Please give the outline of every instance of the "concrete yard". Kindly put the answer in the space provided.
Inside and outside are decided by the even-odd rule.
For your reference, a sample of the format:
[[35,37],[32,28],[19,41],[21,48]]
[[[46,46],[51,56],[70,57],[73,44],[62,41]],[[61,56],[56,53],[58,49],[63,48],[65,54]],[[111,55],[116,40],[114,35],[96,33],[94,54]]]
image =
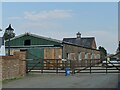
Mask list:
[[99,73],[101,74],[91,73],[93,74],[85,73],[78,73],[74,75],[67,76],[66,77],[64,73],[62,74],[48,74],[42,73],[44,74],[38,73],[33,73],[29,74],[25,77],[21,79],[15,80],[12,81],[7,83],[3,84],[3,88],[117,88],[118,84],[118,74],[103,74]]

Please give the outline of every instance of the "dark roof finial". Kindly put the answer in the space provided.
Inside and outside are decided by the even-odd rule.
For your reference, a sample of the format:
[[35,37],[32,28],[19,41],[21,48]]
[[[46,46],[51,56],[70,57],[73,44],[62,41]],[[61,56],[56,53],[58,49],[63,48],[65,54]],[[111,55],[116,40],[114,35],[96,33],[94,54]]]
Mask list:
[[14,30],[11,26],[11,25],[10,23],[7,29],[6,27],[6,30]]
[[81,38],[81,33],[79,32],[75,35],[77,35],[77,38]]

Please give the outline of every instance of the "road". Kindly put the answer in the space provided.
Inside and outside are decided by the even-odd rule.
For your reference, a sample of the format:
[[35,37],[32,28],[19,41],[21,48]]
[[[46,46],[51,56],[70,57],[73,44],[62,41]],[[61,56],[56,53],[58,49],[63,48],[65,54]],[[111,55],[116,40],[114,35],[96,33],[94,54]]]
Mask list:
[[85,73],[78,73],[74,75],[67,76],[66,77],[64,73],[56,74],[48,74],[42,73],[44,74],[38,73],[32,73],[23,78],[18,80],[15,80],[11,82],[4,84],[3,83],[3,88],[116,88],[118,84],[118,74],[102,74],[100,73],[101,74],[93,73],[95,74],[91,73],[93,74]]

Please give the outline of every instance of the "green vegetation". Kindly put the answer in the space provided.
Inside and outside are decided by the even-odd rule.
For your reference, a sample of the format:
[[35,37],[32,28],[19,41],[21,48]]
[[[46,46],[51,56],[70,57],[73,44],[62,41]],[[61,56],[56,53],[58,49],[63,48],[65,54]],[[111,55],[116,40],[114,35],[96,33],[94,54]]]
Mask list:
[[22,77],[18,77],[18,78],[6,79],[2,81],[2,84],[5,84],[9,82],[17,80],[22,79]]
[[105,48],[100,46],[99,45],[100,55],[102,57],[100,57],[102,60],[105,59],[106,55],[107,57],[107,52]]

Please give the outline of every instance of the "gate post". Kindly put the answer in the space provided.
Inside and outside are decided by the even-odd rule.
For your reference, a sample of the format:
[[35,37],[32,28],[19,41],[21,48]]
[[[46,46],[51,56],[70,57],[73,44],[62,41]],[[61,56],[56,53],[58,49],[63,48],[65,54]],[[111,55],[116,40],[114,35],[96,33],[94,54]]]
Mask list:
[[26,59],[26,72],[28,75],[28,61]]

